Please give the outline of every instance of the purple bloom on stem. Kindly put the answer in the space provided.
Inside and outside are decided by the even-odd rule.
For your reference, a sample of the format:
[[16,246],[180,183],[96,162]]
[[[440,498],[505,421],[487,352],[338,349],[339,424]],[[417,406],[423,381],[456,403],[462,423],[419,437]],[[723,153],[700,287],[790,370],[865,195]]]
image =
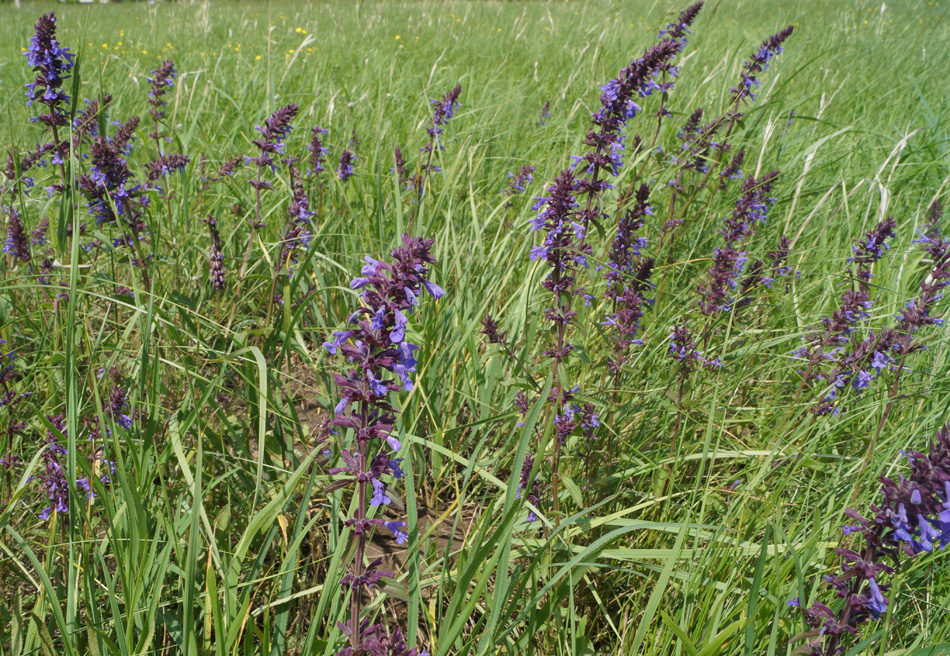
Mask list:
[[[509,183],[502,193],[509,197],[524,193],[526,186],[533,181],[533,174],[535,170],[534,166],[527,165],[519,167],[518,173],[508,172]],[[512,202],[510,199],[505,206],[509,208],[512,204]]]
[[357,158],[355,154],[349,150],[344,149],[341,155],[337,172],[338,178],[342,181],[346,181],[353,176],[354,172],[353,168]]
[[51,12],[42,16],[34,27],[34,34],[24,55],[28,57],[28,62],[36,74],[34,81],[26,85],[29,107],[34,100],[48,107],[48,113],[33,119],[51,128],[66,125],[66,110],[70,103],[70,99],[62,90],[63,83],[70,77],[69,72],[73,67],[75,55],[66,48],[61,47],[56,38],[56,16]]
[[457,85],[438,100],[432,99],[429,104],[433,106],[433,118],[432,127],[428,128],[429,135],[436,141],[442,136],[444,128],[453,117],[460,105],[458,101],[461,91],[461,86]]
[[740,85],[736,88],[732,88],[733,100],[736,105],[743,100],[756,100],[753,92],[761,83],[756,76],[768,69],[769,63],[775,56],[783,51],[782,45],[793,32],[793,26],[789,26],[770,37],[761,44],[757,52],[753,54],[752,58],[743,64],[743,70],[740,75]]
[[3,248],[3,252],[13,257],[14,259],[25,263],[31,261],[30,248],[30,242],[23,227],[18,211],[12,205],[5,208],[9,214],[9,218],[7,228],[7,237]]
[[[357,499],[366,500],[367,480],[372,483],[371,506],[389,505],[391,499],[381,478],[387,471],[397,478],[404,475],[396,460],[381,452],[367,469],[367,456],[370,440],[384,440],[394,452],[401,449],[401,442],[391,434],[396,422],[396,410],[386,398],[391,391],[413,388],[408,375],[417,365],[412,352],[419,347],[404,341],[408,315],[416,304],[423,287],[431,286],[430,293],[437,297],[445,293],[427,280],[429,265],[435,262],[431,254],[433,241],[403,235],[401,246],[391,252],[392,260],[388,263],[366,258],[362,277],[354,281],[353,287],[360,289],[361,308],[349,316],[350,329],[334,333],[334,339],[323,344],[333,354],[339,354],[351,368],[342,375],[334,376],[342,397],[335,410],[333,425],[353,431],[359,452],[342,451],[346,467],[332,469],[330,473],[347,473],[348,483],[357,485]],[[384,526],[394,533],[399,544],[406,542],[405,523],[366,519],[366,508],[359,503],[353,518],[344,522],[357,536],[357,548],[351,571],[343,578],[343,585],[359,593],[361,587],[371,587],[381,576],[374,563],[364,570],[363,565],[367,531],[375,526]],[[345,630],[350,637],[350,650],[355,650],[381,636],[389,637],[360,621],[359,603],[355,603]],[[345,414],[351,402],[357,408],[353,413]]]
[[[852,549],[840,547],[836,550],[842,558],[841,575],[824,577],[844,602],[837,612],[819,602],[802,609],[806,621],[821,636],[810,642],[810,653],[819,656],[830,656],[844,652],[843,637],[847,635],[857,636],[861,625],[886,614],[890,602],[884,594],[889,586],[879,582],[882,576],[892,574],[893,567],[885,563],[885,558],[896,566],[902,563],[901,555],[910,557],[938,546],[944,549],[950,541],[950,515],[944,516],[950,507],[950,426],[943,426],[937,433],[927,454],[912,451],[904,453],[910,463],[911,471],[908,476],[901,475],[897,481],[880,476],[882,500],[879,506],[872,506],[876,516],[867,519],[849,508],[844,513],[857,524],[845,526],[845,535],[861,535],[860,543]],[[910,524],[907,507],[914,506],[915,526]]]
[[847,261],[858,263],[858,272],[857,277],[863,282],[869,282],[872,276],[871,268],[876,261],[880,259],[889,248],[886,240],[895,237],[894,230],[896,226],[896,222],[891,216],[878,223],[874,229],[868,232],[853,248],[854,256]]
[[324,145],[322,137],[328,134],[328,130],[315,125],[311,132],[311,139],[308,145],[310,160],[310,168],[307,172],[308,176],[322,172],[324,169],[323,165],[329,149]]
[[226,286],[226,271],[224,265],[224,259],[220,237],[217,228],[217,221],[209,214],[208,221],[209,229],[211,237],[211,247],[209,252],[211,285],[214,290],[223,291]]
[[405,544],[408,538],[408,534],[403,529],[408,525],[404,522],[398,521],[385,522],[385,527],[392,532],[398,544]]
[[151,86],[147,102],[152,106],[149,112],[155,123],[155,131],[149,135],[153,139],[158,141],[160,136],[158,132],[158,124],[165,116],[163,108],[165,104],[163,98],[169,88],[174,86],[174,81],[178,74],[172,61],[165,60],[159,68],[150,72],[154,77],[147,79]]
[[374,490],[372,497],[370,501],[370,505],[375,507],[382,504],[387,505],[391,502],[391,498],[386,493],[385,485],[379,479],[373,478],[371,482]]

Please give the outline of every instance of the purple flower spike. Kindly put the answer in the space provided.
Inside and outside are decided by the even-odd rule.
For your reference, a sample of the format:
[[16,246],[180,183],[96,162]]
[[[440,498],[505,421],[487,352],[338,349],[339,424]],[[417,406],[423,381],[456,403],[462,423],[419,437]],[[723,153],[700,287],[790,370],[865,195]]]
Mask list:
[[[838,547],[837,552],[842,558],[841,575],[824,577],[843,602],[836,611],[818,601],[806,608],[799,603],[791,604],[800,608],[808,625],[814,629],[816,637],[810,641],[807,653],[817,656],[832,656],[846,652],[848,636],[854,641],[858,640],[861,625],[885,616],[891,603],[885,594],[889,586],[881,582],[883,576],[889,575],[909,557],[939,548],[944,549],[950,541],[950,478],[950,425],[938,430],[927,454],[912,451],[903,454],[909,459],[911,471],[908,476],[901,475],[896,482],[884,476],[880,477],[882,499],[880,505],[871,507],[876,514],[869,519],[848,508],[844,513],[855,523],[844,526],[844,534],[859,536],[858,543],[851,548]],[[909,520],[907,508],[911,508],[913,520]]]
[[318,174],[324,170],[324,163],[329,149],[323,143],[323,137],[328,134],[328,130],[315,126],[311,132],[311,139],[308,145],[309,154],[310,168],[307,172],[307,176]]
[[[366,544],[366,534],[375,527],[384,527],[393,533],[399,545],[408,540],[405,522],[368,519],[365,506],[380,507],[393,502],[383,478],[390,475],[397,479],[404,475],[399,465],[401,461],[382,450],[369,460],[371,440],[385,441],[392,451],[398,452],[402,445],[392,433],[396,422],[396,410],[387,397],[401,389],[411,392],[413,385],[409,377],[417,363],[412,353],[419,347],[406,341],[408,322],[424,288],[437,299],[445,292],[428,280],[429,266],[435,262],[432,256],[433,240],[402,235],[402,245],[391,252],[391,261],[387,263],[366,257],[361,276],[351,285],[360,291],[360,307],[350,316],[348,329],[334,332],[332,339],[323,344],[326,349],[347,363],[348,371],[334,376],[342,397],[336,408],[332,425],[353,431],[357,449],[342,448],[343,466],[330,469],[331,474],[344,474],[343,484],[355,486],[356,505],[355,516],[344,523],[356,534],[358,543],[355,559],[341,584],[359,595],[361,588],[373,587],[385,573],[377,571],[378,561],[364,569],[362,559]],[[390,636],[360,620],[357,604],[343,630],[350,638],[350,646],[338,653],[347,654],[373,653],[383,639],[389,640]],[[403,650],[385,654],[416,655],[416,650]]]
[[10,255],[16,260],[26,263],[31,261],[30,248],[30,241],[23,227],[18,211],[12,205],[4,208],[9,214],[9,218],[7,228],[7,237],[3,248],[3,252]]
[[67,121],[66,111],[70,104],[70,99],[62,90],[63,83],[70,78],[69,71],[73,68],[75,55],[66,48],[61,47],[56,38],[56,16],[51,12],[40,18],[34,28],[34,34],[25,53],[29,64],[36,74],[34,81],[26,85],[27,91],[28,107],[35,101],[48,107],[47,113],[33,119],[51,128],[65,125]]
[[337,172],[337,176],[341,181],[346,182],[354,173],[354,164],[357,158],[355,154],[349,150],[344,149],[341,155]]
[[753,92],[761,83],[756,76],[768,69],[769,63],[775,56],[783,51],[782,45],[793,32],[793,26],[789,26],[770,37],[760,45],[758,50],[749,61],[744,62],[742,71],[740,75],[740,83],[738,87],[732,88],[733,100],[736,105],[743,100],[754,101],[755,97]]
[[[460,106],[458,99],[462,90],[460,85],[457,85],[444,95],[442,99],[429,101],[433,108],[433,116],[432,127],[428,128],[429,135],[437,143],[443,134],[444,128],[453,117]],[[431,149],[433,141],[429,141],[430,145],[426,147]]]
[[148,103],[152,106],[149,112],[156,124],[156,132],[148,136],[156,140],[160,137],[157,133],[157,124],[166,116],[162,108],[166,105],[163,99],[169,88],[173,87],[178,74],[172,61],[165,60],[159,68],[150,72],[154,77],[148,79],[151,86],[148,98]]
[[896,226],[895,218],[889,217],[878,223],[876,227],[865,235],[853,248],[854,256],[847,261],[859,264],[857,276],[862,282],[868,282],[873,276],[871,269],[874,263],[882,257],[889,248],[887,240],[895,237],[894,230]]

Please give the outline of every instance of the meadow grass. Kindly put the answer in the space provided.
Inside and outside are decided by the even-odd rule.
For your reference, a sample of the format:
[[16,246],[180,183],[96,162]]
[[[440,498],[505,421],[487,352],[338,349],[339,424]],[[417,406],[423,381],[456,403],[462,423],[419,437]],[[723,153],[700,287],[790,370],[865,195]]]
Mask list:
[[[413,317],[410,332],[420,348],[414,390],[398,399],[405,486],[392,490],[410,536],[405,546],[378,535],[372,543],[396,574],[369,603],[369,613],[433,654],[789,654],[806,626],[788,599],[832,601],[821,575],[836,572],[846,506],[866,514],[879,499],[878,477],[907,471],[901,449],[925,450],[936,429],[948,421],[948,333],[940,325],[919,332],[928,349],[909,358],[896,396],[886,383],[842,396],[841,414],[816,417],[810,411],[821,391],[800,386],[802,363],[790,354],[839,305],[854,242],[887,215],[897,219],[896,236],[872,278],[872,326],[889,323],[930,269],[916,240],[933,199],[947,199],[949,21],[945,2],[709,2],[695,23],[659,142],[673,149],[676,132],[693,108],[724,109],[743,60],[768,36],[791,23],[796,28],[730,141],[746,151],[746,177],[778,169],[774,208],[748,244],[759,255],[789,235],[793,275],[762,291],[752,309],[722,313],[706,348],[724,367],[682,381],[668,351],[671,325],[695,315],[696,291],[722,238],[717,231],[739,194],[737,186],[692,208],[674,246],[657,264],[655,301],[617,390],[605,370],[607,301],[596,299],[573,331],[572,379],[602,414],[590,472],[579,437],[563,445],[557,512],[547,478],[532,523],[517,485],[525,455],[552,441],[551,419],[534,401],[521,427],[513,405],[517,391],[555,386],[540,346],[547,336],[543,263],[530,260],[532,203],[577,153],[605,82],[647,47],[681,6],[664,2],[274,2],[139,3],[86,7],[45,2],[0,7],[0,145],[23,153],[42,137],[21,94],[31,75],[22,53],[40,13],[56,10],[60,41],[81,55],[79,99],[111,92],[110,120],[143,113],[135,162],[151,157],[145,101],[150,71],[171,58],[180,74],[167,99],[169,148],[192,157],[190,166],[166,178],[170,195],[149,218],[149,286],[118,248],[85,255],[63,232],[49,275],[6,258],[0,288],[0,335],[18,354],[12,387],[32,394],[17,410],[27,428],[0,438],[3,453],[20,455],[0,486],[0,654],[334,654],[349,607],[338,582],[354,554],[345,520],[351,496],[330,487],[341,439],[320,430],[339,398],[331,375],[343,367],[320,346],[359,302],[349,283],[365,256],[384,258],[405,230],[435,240],[433,278],[447,293]],[[264,226],[251,244],[246,277],[237,279],[256,203],[247,168],[211,186],[204,179],[229,158],[254,154],[254,126],[288,102],[300,107],[286,150],[303,158],[312,125],[330,129],[328,170],[355,137],[356,175],[344,183],[330,169],[310,192],[314,237],[291,278],[273,276],[292,185],[283,168],[263,196]],[[907,561],[893,578],[888,613],[852,642],[851,653],[946,653],[950,639],[948,554],[941,552]],[[112,428],[100,438],[116,470],[94,499],[41,521],[43,440],[56,414],[65,414],[71,477],[90,476],[82,417],[99,417]],[[415,162],[432,115],[429,101],[462,84],[461,104],[435,155],[440,168],[418,202],[409,202],[392,170],[396,144]],[[214,294],[208,278],[208,213],[217,218],[229,280],[227,292]],[[106,411],[114,367],[136,413],[132,429],[117,427]],[[658,244],[671,168],[650,166],[657,210],[642,232]],[[479,333],[486,312],[497,317],[526,372]],[[59,209],[35,189],[22,212],[28,231],[46,216],[55,228]],[[535,166],[534,182],[508,206],[506,173]],[[647,155],[628,154],[629,164],[613,182],[623,190],[636,180]],[[656,122],[648,113],[632,121],[625,132],[650,137]],[[113,236],[89,219],[88,238]],[[553,464],[540,456],[535,471],[544,474]]]

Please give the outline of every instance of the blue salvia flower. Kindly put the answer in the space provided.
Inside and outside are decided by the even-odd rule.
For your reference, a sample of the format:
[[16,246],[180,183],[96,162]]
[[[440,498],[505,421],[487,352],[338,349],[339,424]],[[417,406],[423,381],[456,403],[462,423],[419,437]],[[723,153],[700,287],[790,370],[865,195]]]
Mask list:
[[680,375],[685,378],[697,363],[709,367],[721,367],[723,363],[720,359],[709,360],[700,352],[696,350],[697,344],[693,336],[692,330],[684,323],[676,324],[671,328],[670,343],[667,355],[681,364]]
[[526,185],[533,181],[533,174],[535,170],[535,166],[526,165],[519,168],[518,173],[508,172],[509,183],[504,191],[505,195],[511,196],[524,193]]
[[460,106],[458,99],[462,90],[460,85],[456,85],[440,99],[430,99],[430,104],[433,108],[433,117],[431,126],[427,130],[430,140],[421,148],[422,160],[419,166],[419,172],[411,178],[413,186],[419,195],[423,193],[428,176],[441,171],[440,167],[433,163],[433,155],[436,148],[442,149],[441,139],[445,128],[453,117]]
[[581,225],[586,229],[588,222],[599,218],[600,210],[594,201],[602,192],[612,187],[604,178],[608,175],[616,176],[623,166],[624,138],[622,131],[628,122],[642,110],[636,101],[650,95],[659,88],[654,78],[660,71],[662,66],[679,52],[678,40],[666,39],[649,48],[641,58],[634,60],[619,73],[618,77],[609,81],[601,88],[603,92],[600,99],[601,107],[592,117],[593,126],[582,143],[592,148],[585,156],[575,157],[574,167],[580,166],[584,173],[577,179],[576,190],[579,197],[587,196],[586,207],[578,213]]
[[863,239],[859,240],[852,248],[854,256],[848,259],[848,263],[858,263],[858,270],[857,277],[863,283],[868,283],[873,276],[871,269],[874,263],[882,257],[889,248],[887,240],[895,237],[894,230],[897,224],[893,217],[888,217],[878,223],[874,229],[866,233]]
[[110,94],[103,94],[101,100],[95,100],[85,99],[86,109],[78,113],[73,120],[73,147],[78,151],[82,143],[87,142],[99,135],[99,127],[100,119],[104,117],[106,111],[113,99]]
[[25,263],[31,261],[30,248],[30,241],[27,236],[21,221],[18,211],[12,206],[8,206],[4,208],[9,215],[7,230],[7,237],[4,244],[3,252],[13,257],[14,259]]
[[457,85],[438,100],[434,99],[430,100],[430,104],[433,108],[433,118],[432,125],[427,130],[430,136],[430,140],[428,144],[423,147],[422,151],[427,152],[431,151],[435,145],[439,143],[444,131],[445,127],[454,116],[456,112],[461,106],[458,100],[462,89],[460,85]]
[[115,246],[127,245],[133,248],[137,241],[144,238],[148,230],[142,217],[150,201],[145,194],[148,186],[135,183],[124,155],[128,152],[134,131],[139,122],[138,117],[134,117],[119,128],[111,139],[96,137],[90,150],[91,170],[78,177],[77,186],[87,201],[91,214],[95,216],[98,225],[115,223],[118,218],[122,218],[122,236],[113,240]]
[[92,145],[90,154],[92,166],[89,173],[81,175],[78,180],[78,188],[85,197],[91,212],[97,219],[97,225],[114,222],[118,217],[122,217],[135,230],[142,228],[141,217],[144,209],[148,204],[148,199],[144,194],[146,187],[135,183],[126,161],[123,156],[123,151],[130,142],[129,134],[138,123],[137,117],[134,117],[110,140],[97,136]]
[[726,188],[729,180],[737,180],[742,179],[743,175],[741,168],[743,162],[746,154],[744,149],[738,151],[733,157],[731,161],[720,173],[720,181],[719,189],[722,190]]
[[422,170],[413,174],[399,146],[394,146],[394,167],[391,171],[396,174],[401,188],[407,191],[415,190],[418,196],[422,196],[423,188]]
[[942,232],[939,224],[943,214],[943,210],[939,201],[934,200],[928,210],[928,222],[923,229],[919,230],[920,239],[913,241],[917,243],[924,245],[924,249],[931,257],[935,262],[943,256],[950,248],[950,241],[942,236]]
[[315,125],[311,132],[311,139],[308,145],[310,166],[307,175],[309,176],[321,173],[324,169],[323,165],[329,149],[323,144],[323,137],[328,134],[328,130]]
[[689,28],[703,6],[704,2],[698,2],[680,11],[676,21],[667,25],[664,29],[660,30],[657,37],[659,39],[667,38],[677,40],[679,44],[681,52],[688,41],[687,34],[692,34]]
[[[533,480],[529,481],[531,472],[534,466],[534,458],[531,453],[527,453],[521,471],[519,483],[516,494],[516,498],[520,498],[523,491],[527,490],[526,495],[526,500],[537,508],[540,501],[538,495],[539,476],[535,476]],[[529,510],[526,521],[533,522],[537,520],[537,515],[533,510]]]
[[[278,270],[286,266],[288,275],[293,275],[293,265],[298,264],[298,251],[307,250],[313,238],[313,234],[310,230],[310,219],[313,215],[309,208],[309,202],[302,182],[298,179],[294,179],[293,186],[294,195],[293,200],[288,208],[289,222],[286,232],[282,239],[279,257],[275,264]],[[295,167],[291,165],[292,177],[295,177]]]
[[346,474],[346,484],[355,485],[358,500],[355,516],[344,523],[358,536],[354,564],[342,584],[353,589],[350,620],[340,628],[350,637],[350,646],[338,654],[376,653],[373,647],[385,632],[360,621],[360,588],[372,586],[388,573],[378,571],[378,561],[364,568],[366,533],[376,526],[387,528],[401,541],[406,539],[403,522],[386,522],[381,519],[368,519],[366,515],[367,492],[371,490],[370,507],[389,504],[384,476],[402,477],[399,460],[382,451],[371,457],[374,441],[384,442],[396,453],[402,445],[392,433],[396,411],[387,398],[392,392],[413,390],[412,374],[417,363],[413,353],[419,347],[406,341],[406,331],[409,317],[417,306],[424,291],[438,300],[445,292],[428,278],[428,268],[435,261],[431,254],[433,240],[403,235],[401,246],[393,251],[391,264],[367,257],[361,275],[351,282],[351,287],[360,291],[361,306],[349,317],[350,328],[336,333],[323,345],[330,353],[344,357],[351,369],[334,377],[342,397],[335,409],[334,425],[354,432],[356,450],[344,449],[341,456],[345,464],[330,471],[335,474]]
[[[911,557],[938,549],[945,549],[950,542],[950,425],[938,430],[927,454],[914,451],[904,453],[910,462],[911,472],[909,476],[901,475],[897,481],[881,476],[883,502],[880,507],[871,506],[876,515],[869,519],[848,508],[845,513],[852,522],[843,527],[844,535],[860,535],[864,542],[853,549],[840,547],[835,550],[843,559],[841,575],[824,577],[843,602],[837,611],[818,601],[805,609],[798,597],[788,602],[790,606],[801,608],[810,627],[818,630],[819,636],[809,642],[806,653],[812,656],[831,656],[844,653],[849,635],[857,637],[862,624],[883,617],[892,601],[884,595],[890,586],[882,582],[883,577],[891,574],[901,562],[900,555]],[[895,564],[889,566],[883,559]]]
[[782,45],[793,32],[793,26],[789,26],[765,40],[751,59],[743,63],[743,69],[740,75],[740,83],[738,87],[732,88],[733,100],[736,105],[743,100],[754,101],[755,97],[753,92],[761,83],[756,76],[768,69],[769,63],[775,56],[783,51]]
[[537,121],[538,126],[544,126],[547,120],[551,117],[550,108],[550,100],[547,100],[543,106],[539,114],[538,123]]
[[720,230],[725,242],[724,246],[716,249],[706,284],[700,286],[698,292],[700,296],[699,305],[702,314],[709,316],[730,310],[738,295],[739,284],[742,280],[745,264],[748,260],[748,253],[739,249],[755,229],[755,223],[765,223],[768,209],[775,200],[767,196],[777,179],[778,172],[773,170],[758,180],[750,177],[743,185],[743,193],[737,201],[731,214],[724,219],[724,227]]
[[146,164],[147,171],[146,176],[148,180],[153,181],[168,175],[182,171],[190,161],[190,158],[181,154],[174,153],[170,154],[163,154]]
[[265,188],[270,186],[270,182],[261,180],[264,167],[276,168],[272,155],[284,153],[284,141],[292,129],[291,123],[300,108],[295,104],[289,104],[280,108],[270,115],[263,126],[254,126],[261,136],[252,142],[259,150],[261,154],[256,157],[245,157],[245,162],[258,166],[258,175],[256,179],[248,181],[252,187],[259,192]]
[[802,358],[807,364],[807,368],[799,371],[804,377],[803,384],[809,384],[817,381],[833,385],[821,403],[813,408],[812,412],[821,415],[836,411],[832,402],[837,398],[837,388],[844,387],[844,381],[837,378],[830,378],[825,371],[826,367],[836,362],[842,347],[850,341],[850,336],[857,324],[870,316],[868,311],[873,307],[867,289],[849,290],[843,295],[838,309],[833,312],[831,317],[827,317],[822,320],[824,331],[813,333],[806,337],[806,345],[792,352],[793,357]]
[[[866,388],[885,371],[893,368],[894,356],[905,356],[925,348],[915,340],[917,331],[926,326],[942,325],[946,322],[933,312],[933,305],[943,297],[943,291],[950,283],[950,251],[946,250],[932,263],[932,269],[919,285],[920,293],[898,312],[896,328],[870,332],[869,336],[851,351],[840,357],[835,370],[830,376],[837,386],[851,385],[857,393]],[[898,366],[898,377],[902,371],[902,366]],[[937,251],[932,242],[930,249]]]
[[[612,243],[605,275],[607,283],[606,297],[612,302],[613,312],[600,323],[610,328],[614,351],[607,361],[608,371],[617,377],[627,359],[627,353],[630,347],[642,343],[638,336],[640,329],[640,322],[646,307],[652,300],[645,297],[644,293],[651,287],[649,281],[655,262],[649,258],[641,258],[641,250],[646,247],[646,237],[636,236],[636,231],[643,226],[644,217],[653,215],[653,209],[649,202],[650,187],[644,182],[635,193],[636,202],[633,207],[621,213],[616,235]],[[615,384],[620,381],[615,377]]]
[[35,80],[26,85],[27,106],[36,101],[48,107],[48,113],[30,120],[41,122],[51,128],[65,125],[67,121],[66,112],[71,100],[62,90],[63,83],[70,77],[69,72],[73,67],[75,55],[66,48],[61,47],[56,38],[56,16],[51,12],[42,16],[34,27],[34,34],[25,53],[31,66],[36,74]]
[[347,149],[344,149],[341,154],[339,165],[337,171],[337,175],[340,180],[346,182],[354,173],[354,165],[357,159],[356,155],[351,151]]
[[104,408],[105,412],[118,424],[128,430],[132,428],[133,420],[131,416],[125,413],[129,408],[128,395],[124,387],[120,385],[114,385],[110,392],[108,404]]
[[[46,521],[55,513],[67,513],[69,509],[69,488],[63,464],[68,454],[67,449],[61,445],[53,433],[48,430],[46,449],[43,453],[43,470],[38,476],[34,476],[29,480],[39,480],[48,504],[39,514],[40,519]],[[96,497],[89,478],[76,479],[76,485],[78,489],[84,490],[88,499]],[[66,423],[64,414],[46,417],[61,434],[66,435]],[[103,458],[98,450],[89,458],[94,467],[97,461],[104,463],[108,472],[114,472],[114,463]],[[100,476],[99,480],[104,484],[110,483],[110,475],[107,473]]]
[[164,107],[166,103],[163,99],[169,88],[173,87],[178,74],[172,61],[165,60],[159,68],[151,71],[153,78],[147,78],[151,86],[147,102],[152,106],[149,112],[155,122],[155,130],[148,135],[157,142],[161,139],[158,132],[159,124],[165,117]]

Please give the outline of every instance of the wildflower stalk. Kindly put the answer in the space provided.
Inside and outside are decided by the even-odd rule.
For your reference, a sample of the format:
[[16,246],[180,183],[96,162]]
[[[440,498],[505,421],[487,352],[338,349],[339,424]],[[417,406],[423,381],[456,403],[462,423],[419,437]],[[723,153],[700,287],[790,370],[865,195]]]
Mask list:
[[[361,596],[365,588],[371,588],[382,578],[392,574],[378,570],[381,558],[364,567],[368,533],[378,527],[385,527],[393,533],[400,544],[406,541],[405,522],[388,522],[367,516],[367,500],[373,508],[390,503],[383,475],[401,477],[403,473],[398,464],[400,459],[392,457],[384,451],[372,456],[369,445],[372,440],[383,440],[397,453],[402,445],[392,434],[397,412],[385,397],[398,390],[411,391],[414,384],[408,375],[415,371],[416,362],[412,352],[419,347],[405,340],[409,316],[417,305],[424,288],[436,300],[445,293],[427,278],[429,265],[435,262],[431,252],[433,241],[403,235],[401,246],[392,251],[392,263],[384,263],[367,257],[361,275],[351,282],[352,288],[361,290],[362,306],[349,316],[350,329],[336,332],[323,346],[332,354],[340,353],[353,368],[334,378],[343,397],[335,409],[334,426],[352,430],[356,444],[355,453],[346,448],[340,453],[344,464],[330,470],[330,474],[346,474],[334,487],[355,486],[355,514],[344,523],[354,532],[355,558],[341,584],[351,593],[349,622],[338,626],[348,637],[350,647],[337,652],[341,656],[348,656],[366,652],[378,641],[391,645],[403,644],[395,654],[415,656],[416,650],[406,650],[400,633],[386,634],[380,625],[369,626],[361,617]],[[348,415],[346,409],[352,402],[358,410]],[[372,498],[366,500],[370,482],[373,490]]]
[[[169,166],[165,156],[165,150],[161,144],[160,123],[165,116],[163,108],[166,104],[162,98],[167,92],[167,87],[174,86],[174,79],[178,76],[172,61],[165,60],[160,68],[150,72],[156,77],[147,79],[151,85],[148,102],[152,107],[149,111],[154,123],[154,131],[149,135],[154,141],[156,146],[157,158],[154,163],[157,164],[156,170],[160,172],[165,191],[166,206],[168,214],[169,226],[173,226],[173,219],[170,195],[170,187],[168,179]],[[183,167],[184,163],[179,164]]]
[[[441,140],[445,127],[454,116],[460,105],[458,100],[462,89],[460,85],[456,85],[439,100],[433,99],[429,101],[433,109],[432,125],[427,130],[430,140],[421,148],[421,153],[425,158],[425,165],[420,158],[416,174],[412,180],[417,195],[420,200],[433,172],[439,172],[439,168],[432,163],[435,150],[443,148]],[[421,202],[418,202],[411,213],[407,223],[407,231],[411,231],[412,225],[421,210]]]
[[257,232],[263,225],[262,218],[261,191],[270,186],[270,182],[263,180],[263,172],[266,166],[275,167],[273,154],[284,154],[284,140],[289,134],[292,129],[291,122],[299,111],[299,107],[295,104],[290,104],[277,109],[265,122],[264,127],[255,126],[261,136],[253,141],[254,145],[260,150],[260,155],[254,158],[246,157],[247,162],[257,165],[257,178],[249,182],[256,192],[255,213],[255,220],[251,225],[251,231],[239,273],[239,287],[244,278],[250,255]]
[[843,602],[837,612],[818,600],[806,609],[798,597],[788,602],[790,606],[800,608],[808,625],[817,631],[805,635],[815,636],[803,650],[810,656],[835,656],[845,652],[847,635],[857,636],[862,624],[879,619],[888,612],[891,600],[884,596],[890,586],[882,582],[884,575],[890,575],[901,566],[901,556],[910,559],[924,553],[946,548],[950,542],[950,425],[937,430],[926,454],[915,451],[902,452],[908,459],[911,470],[908,476],[901,475],[897,481],[881,475],[881,506],[870,506],[874,516],[867,518],[849,508],[844,513],[854,524],[842,526],[845,536],[857,534],[864,540],[860,550],[838,547],[836,551],[843,561],[840,575],[824,577]]

